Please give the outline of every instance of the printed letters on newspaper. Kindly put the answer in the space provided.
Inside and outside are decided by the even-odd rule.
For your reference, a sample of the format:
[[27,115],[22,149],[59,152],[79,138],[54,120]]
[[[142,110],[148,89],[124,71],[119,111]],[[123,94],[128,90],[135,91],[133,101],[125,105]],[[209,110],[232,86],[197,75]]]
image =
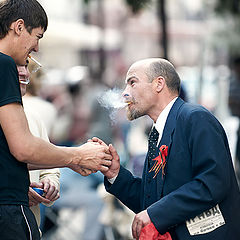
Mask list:
[[221,212],[218,203],[216,206],[212,208],[193,218],[186,221],[186,225],[191,236],[192,235],[196,235],[208,233],[216,229],[225,224],[225,222]]

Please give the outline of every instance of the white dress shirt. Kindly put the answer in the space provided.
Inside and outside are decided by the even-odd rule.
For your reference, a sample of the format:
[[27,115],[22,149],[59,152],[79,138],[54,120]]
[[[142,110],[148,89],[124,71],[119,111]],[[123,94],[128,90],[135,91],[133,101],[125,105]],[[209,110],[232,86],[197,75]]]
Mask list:
[[[163,110],[160,114],[155,124],[153,124],[153,128],[155,125],[155,127],[159,134],[158,142],[157,145],[158,145],[162,137],[163,132],[166,122],[168,115],[173,105],[177,98],[176,96]],[[113,184],[115,180],[118,177],[116,176],[110,179],[107,180],[112,184]]]
[[159,135],[157,146],[158,146],[159,143],[162,137],[163,132],[166,122],[168,115],[173,105],[177,98],[177,97],[173,99],[163,110],[160,114],[155,124],[153,124],[153,128],[155,125],[156,130],[158,131]]

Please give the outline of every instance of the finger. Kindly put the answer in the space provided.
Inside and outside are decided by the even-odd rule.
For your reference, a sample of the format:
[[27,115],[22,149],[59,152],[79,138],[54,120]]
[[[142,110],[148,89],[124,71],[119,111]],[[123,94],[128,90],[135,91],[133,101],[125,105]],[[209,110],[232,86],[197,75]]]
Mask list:
[[44,183],[44,187],[43,188],[45,193],[48,193],[50,189],[50,185],[49,182],[45,181]]
[[110,160],[103,160],[102,162],[102,166],[103,165],[107,167],[110,167],[112,163],[112,161]]
[[48,204],[52,202],[48,199],[44,198],[43,197],[40,203],[43,203]]
[[56,185],[52,185],[48,184],[48,189],[45,193],[45,196],[44,197],[48,199],[52,199],[51,198],[53,194],[54,196],[57,194],[54,195],[54,192],[57,190],[55,186]]
[[30,187],[29,190],[28,194],[31,198],[36,199],[39,195],[37,192]]
[[36,205],[40,203],[41,203],[41,196],[32,189],[30,189],[28,193],[29,198],[29,202],[30,201],[34,204],[32,205]]
[[102,167],[101,165],[99,171],[103,172],[103,173],[108,171],[110,169],[106,166],[102,165]]
[[31,182],[30,185],[30,187],[43,188],[43,183]]
[[51,202],[48,198],[47,200],[46,198],[39,195],[38,195],[36,199],[37,199],[39,203],[44,203],[49,204]]
[[137,239],[139,239],[142,227],[143,227],[143,225],[141,221],[139,221],[137,225],[136,231]]
[[104,149],[104,153],[108,154],[106,155],[111,155],[111,153],[109,149],[109,147]]
[[100,139],[96,137],[92,137],[91,141],[92,140],[94,142],[101,142],[101,140]]
[[114,160],[115,159],[119,159],[119,156],[116,150],[113,146],[114,145],[110,144],[109,147],[110,152]]
[[60,193],[58,192],[56,196],[51,200],[54,201],[55,201],[60,198]]
[[134,220],[132,224],[132,235],[135,240],[137,237],[136,230],[137,226],[137,222],[135,218],[134,219]]
[[79,173],[83,176],[87,176],[91,174],[93,172],[89,169],[81,168],[81,173]]
[[97,142],[102,145],[105,146],[106,146],[108,145],[104,143],[106,142],[104,142],[100,139],[96,137],[94,137],[92,138],[93,142]]
[[113,158],[114,157],[110,154],[105,153],[103,157],[103,159],[108,160],[112,160]]
[[43,202],[48,204],[49,202],[50,204],[50,200],[47,199],[43,197],[36,192],[35,192],[32,188],[29,192],[31,196],[32,201],[37,202],[38,204]]
[[77,168],[79,169],[75,169],[73,170],[83,176],[88,176],[89,175],[86,171],[81,168]]
[[54,201],[54,200],[58,194],[58,190],[56,189],[47,199],[51,200],[49,201]]

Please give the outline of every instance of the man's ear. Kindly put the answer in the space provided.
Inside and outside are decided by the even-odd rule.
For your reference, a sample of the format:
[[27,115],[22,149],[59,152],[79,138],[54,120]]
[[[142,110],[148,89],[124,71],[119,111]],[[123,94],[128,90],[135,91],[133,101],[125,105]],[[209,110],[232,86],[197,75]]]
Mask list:
[[18,20],[12,23],[10,29],[14,30],[14,31],[17,35],[21,35],[21,34],[23,31],[25,27],[24,22],[24,20],[22,19],[18,19]]
[[157,77],[155,81],[156,81],[156,86],[157,84],[156,90],[157,92],[161,92],[164,87],[166,83],[164,78],[162,76],[158,76],[160,77]]

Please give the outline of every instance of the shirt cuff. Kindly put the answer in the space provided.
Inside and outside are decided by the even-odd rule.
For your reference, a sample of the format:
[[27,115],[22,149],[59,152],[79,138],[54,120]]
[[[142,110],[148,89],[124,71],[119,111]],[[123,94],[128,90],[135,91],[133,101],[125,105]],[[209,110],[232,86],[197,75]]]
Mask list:
[[114,177],[106,180],[110,181],[108,182],[112,184],[115,182],[115,181],[118,175],[117,175]]

